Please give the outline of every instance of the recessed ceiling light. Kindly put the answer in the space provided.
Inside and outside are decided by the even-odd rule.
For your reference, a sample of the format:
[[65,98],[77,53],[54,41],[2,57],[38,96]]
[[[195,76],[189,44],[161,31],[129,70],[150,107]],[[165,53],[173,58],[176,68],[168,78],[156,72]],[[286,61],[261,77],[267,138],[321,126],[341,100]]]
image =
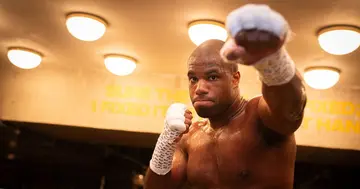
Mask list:
[[78,13],[72,13],[67,16],[66,25],[67,28],[70,34],[76,38],[83,41],[95,41],[99,39],[105,34],[107,25],[105,20],[97,16],[91,15],[92,14]]
[[125,76],[131,74],[135,70],[137,61],[133,58],[128,56],[115,54],[109,54],[111,55],[106,55],[104,61],[105,66],[109,72],[110,72],[115,75],[121,76]]
[[189,37],[191,40],[195,45],[199,45],[205,41],[212,39],[216,39],[224,41],[228,38],[228,34],[223,23],[215,21],[209,20],[197,20],[199,21],[194,21],[190,23],[188,29],[188,33]]
[[23,69],[31,69],[35,68],[40,64],[42,60],[42,56],[37,52],[36,51],[25,48],[19,48],[10,48],[7,53],[8,58],[11,63],[16,66]]
[[322,49],[327,52],[331,54],[338,55],[342,55],[350,53],[356,50],[360,45],[360,28],[353,26],[329,26],[319,30],[318,35],[318,41]]
[[305,68],[304,78],[305,82],[312,88],[317,89],[328,89],[332,87],[339,81],[340,75],[340,70],[332,67],[319,66],[317,67],[310,67],[306,69]]

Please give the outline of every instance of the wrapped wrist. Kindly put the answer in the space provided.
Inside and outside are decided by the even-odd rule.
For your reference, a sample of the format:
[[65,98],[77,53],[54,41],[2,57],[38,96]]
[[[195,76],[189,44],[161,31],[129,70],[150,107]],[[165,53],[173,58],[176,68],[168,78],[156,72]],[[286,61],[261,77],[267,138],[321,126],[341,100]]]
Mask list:
[[172,130],[169,127],[165,121],[165,126],[164,130],[160,135],[158,139],[153,153],[152,158],[150,161],[150,169],[154,172],[159,175],[166,175],[171,170],[172,166],[172,162],[175,151],[176,146],[176,142],[175,141],[178,136],[180,136],[181,132],[180,131]]
[[258,71],[260,80],[265,84],[268,86],[276,86],[285,84],[289,82],[295,76],[296,72],[295,63],[284,48],[282,48],[275,53],[265,58],[254,64],[254,68]]

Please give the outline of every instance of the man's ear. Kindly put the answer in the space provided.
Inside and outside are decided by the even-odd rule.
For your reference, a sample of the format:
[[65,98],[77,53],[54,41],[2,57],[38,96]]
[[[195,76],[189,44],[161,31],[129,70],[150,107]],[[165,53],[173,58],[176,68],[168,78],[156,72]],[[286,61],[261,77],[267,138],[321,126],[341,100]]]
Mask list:
[[232,81],[234,89],[236,87],[238,87],[240,81],[241,75],[239,71],[237,71],[233,73],[232,80],[234,81]]

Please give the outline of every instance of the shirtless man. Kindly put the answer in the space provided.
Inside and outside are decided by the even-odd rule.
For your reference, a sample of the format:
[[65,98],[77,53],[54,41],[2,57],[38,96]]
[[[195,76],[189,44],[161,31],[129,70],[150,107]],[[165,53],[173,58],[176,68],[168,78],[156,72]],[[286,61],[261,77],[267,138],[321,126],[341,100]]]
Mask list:
[[[188,61],[188,71],[190,98],[197,113],[200,117],[207,118],[208,121],[191,123],[192,115],[183,104],[177,103],[171,105],[167,112],[164,129],[157,142],[145,180],[145,189],[176,189],[186,187],[200,189],[292,189],[296,151],[294,133],[301,124],[303,117],[303,111],[306,104],[306,96],[304,86],[300,75],[296,70],[295,65],[283,46],[289,31],[286,21],[277,13],[264,5],[246,5],[230,13],[227,19],[227,28],[232,37],[225,43],[217,40],[209,40],[197,47],[191,55]],[[234,62],[252,66],[258,71],[259,77],[262,82],[262,96],[256,97],[248,101],[241,97],[238,86],[240,78],[240,74]]]

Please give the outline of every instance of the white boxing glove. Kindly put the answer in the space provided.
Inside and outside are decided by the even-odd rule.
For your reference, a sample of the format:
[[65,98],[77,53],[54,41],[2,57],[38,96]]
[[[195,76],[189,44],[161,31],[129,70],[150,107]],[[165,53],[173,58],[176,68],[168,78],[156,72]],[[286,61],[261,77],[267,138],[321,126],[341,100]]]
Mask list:
[[178,103],[174,103],[168,108],[164,122],[164,130],[160,135],[157,141],[152,157],[150,161],[150,169],[155,173],[159,175],[165,175],[171,170],[173,157],[175,150],[176,144],[175,140],[186,130],[185,119],[185,112],[187,108],[185,104]]

